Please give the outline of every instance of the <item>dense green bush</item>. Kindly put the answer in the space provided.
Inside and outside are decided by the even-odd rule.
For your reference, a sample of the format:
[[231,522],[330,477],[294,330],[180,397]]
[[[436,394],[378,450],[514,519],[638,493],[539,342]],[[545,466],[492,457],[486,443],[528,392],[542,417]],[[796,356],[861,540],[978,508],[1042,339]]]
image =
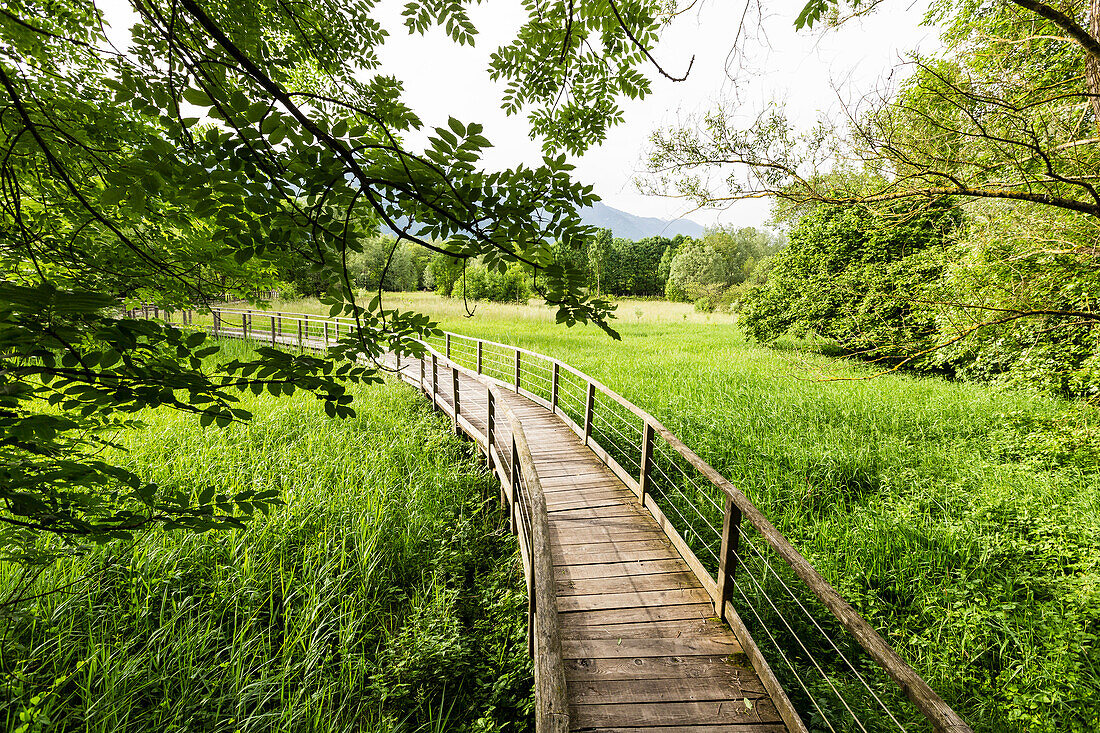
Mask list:
[[[740,323],[749,336],[766,342],[788,333],[803,336],[812,333],[835,341],[845,353],[889,363],[900,363],[934,344],[938,329],[934,312],[923,302],[929,284],[941,278],[951,238],[961,222],[961,212],[949,202],[940,201],[915,214],[904,216],[862,208],[824,205],[803,216],[790,236],[790,244],[773,258],[766,282],[753,288],[744,296]],[[908,362],[909,366],[930,369],[945,367],[942,360],[923,355]]]
[[466,265],[465,272],[454,282],[451,297],[476,301],[483,300],[498,302],[514,302],[525,303],[531,296],[531,288],[528,276],[520,266],[511,266],[504,274],[495,269],[491,270],[479,263]]
[[385,291],[418,291],[423,285],[427,259],[424,250],[407,242],[397,243],[394,237],[380,236],[366,240],[362,252],[352,252],[348,261],[348,272],[356,288],[368,290],[378,290],[380,280]]

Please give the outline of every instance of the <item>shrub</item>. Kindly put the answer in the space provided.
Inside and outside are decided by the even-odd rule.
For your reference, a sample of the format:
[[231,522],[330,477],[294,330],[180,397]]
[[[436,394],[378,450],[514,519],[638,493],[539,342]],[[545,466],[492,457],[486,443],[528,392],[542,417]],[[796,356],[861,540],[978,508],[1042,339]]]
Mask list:
[[531,288],[522,267],[512,266],[504,273],[494,270],[489,270],[480,263],[467,266],[464,274],[455,281],[451,293],[451,297],[477,301],[510,302],[525,303],[531,296]]
[[[766,342],[788,333],[803,336],[813,333],[835,341],[844,352],[870,359],[897,363],[933,344],[938,329],[932,309],[918,303],[927,286],[942,276],[948,240],[962,219],[959,210],[948,202],[941,202],[907,218],[886,216],[858,207],[821,206],[802,218],[791,235],[789,246],[775,256],[766,281],[745,294],[740,323],[750,337]],[[908,361],[909,366],[939,370],[943,365],[930,357]]]

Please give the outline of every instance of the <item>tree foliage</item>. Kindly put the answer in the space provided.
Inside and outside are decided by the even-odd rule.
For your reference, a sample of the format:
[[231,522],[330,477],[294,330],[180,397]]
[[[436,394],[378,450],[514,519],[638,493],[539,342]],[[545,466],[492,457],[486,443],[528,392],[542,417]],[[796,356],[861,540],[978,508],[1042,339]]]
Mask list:
[[[823,205],[802,218],[791,234],[789,246],[776,255],[766,281],[746,294],[739,323],[751,337],[765,342],[788,333],[804,336],[811,333],[835,341],[845,353],[891,365],[911,358],[936,342],[937,324],[931,309],[918,302],[929,284],[940,276],[951,236],[961,220],[960,211],[946,200],[916,216],[902,218],[862,208]],[[912,366],[933,367],[935,362],[920,362]]]
[[709,231],[701,240],[689,240],[675,250],[675,254],[670,260],[666,292],[672,300],[694,300],[711,311],[730,289],[747,281],[759,263],[780,250],[785,243],[784,237],[753,227],[719,227]]
[[[729,109],[721,107],[685,126],[659,131],[652,139],[650,189],[688,197],[702,205],[725,205],[736,199],[770,197],[777,202],[777,219],[819,228],[822,204],[837,217],[836,206],[871,207],[903,208],[919,220],[948,195],[979,225],[958,229],[956,255],[939,277],[933,269],[924,298],[935,302],[938,357],[919,358],[926,365],[938,360],[946,371],[984,377],[1033,371],[1031,380],[1063,385],[1058,390],[1082,395],[1092,389],[1099,317],[1094,301],[1075,296],[1092,288],[1096,263],[1100,194],[1095,183],[1100,154],[1100,3],[1090,0],[1051,4],[1030,0],[1004,0],[988,3],[933,3],[926,19],[942,28],[943,47],[931,55],[914,55],[890,75],[900,81],[848,108],[841,122],[822,120],[810,130],[792,125],[781,105],[770,105],[748,126],[738,125]],[[834,25],[847,10],[858,16],[879,6],[859,0],[814,0],[804,6],[795,26]],[[789,295],[808,309],[804,317],[813,322],[823,306],[788,290]],[[896,289],[909,293],[911,273],[903,268]],[[845,289],[850,283],[816,280],[818,287]],[[865,347],[880,355],[887,344],[869,339]],[[729,183],[722,190],[711,187],[712,179]],[[837,231],[837,248],[850,237]],[[910,347],[898,342],[893,350],[900,354]],[[902,340],[911,336],[904,328],[894,334]],[[760,322],[761,334],[776,331]],[[841,328],[844,344],[853,335]]]
[[[433,326],[425,316],[384,308],[381,297],[357,303],[353,271],[356,258],[369,257],[376,225],[389,226],[404,253],[407,243],[503,271],[518,266],[539,272],[545,298],[565,324],[592,321],[609,331],[607,303],[583,290],[580,274],[553,261],[549,242],[588,237],[576,210],[595,201],[591,188],[574,181],[562,150],[583,151],[620,118],[616,99],[645,96],[649,87],[641,67],[663,16],[657,3],[527,4],[528,19],[513,42],[492,57],[491,72],[508,86],[503,103],[509,112],[527,111],[546,153],[540,166],[489,171],[479,163],[489,143],[480,124],[450,118],[444,126],[430,128],[403,102],[401,81],[377,71],[384,32],[371,0],[290,4],[265,0],[241,5],[210,0],[132,0],[137,19],[124,49],[111,44],[100,9],[91,0],[17,0],[0,8],[0,315],[0,444],[5,472],[0,485],[0,548],[26,553],[35,534],[105,539],[156,523],[202,529],[234,522],[275,497],[167,494],[95,459],[94,450],[142,408],[163,406],[193,412],[216,425],[249,417],[233,404],[238,390],[314,391],[332,415],[352,414],[344,383],[378,378],[370,362],[387,349],[414,354]],[[168,309],[203,305],[225,292],[249,293],[272,285],[288,260],[322,286],[332,314],[353,317],[357,327],[325,359],[263,350],[254,361],[218,360],[216,347],[171,326],[139,323],[120,318],[122,305],[145,299]],[[414,3],[403,12],[410,33],[440,26],[458,44],[473,44],[476,34],[465,3]],[[422,150],[402,142],[427,132]]]

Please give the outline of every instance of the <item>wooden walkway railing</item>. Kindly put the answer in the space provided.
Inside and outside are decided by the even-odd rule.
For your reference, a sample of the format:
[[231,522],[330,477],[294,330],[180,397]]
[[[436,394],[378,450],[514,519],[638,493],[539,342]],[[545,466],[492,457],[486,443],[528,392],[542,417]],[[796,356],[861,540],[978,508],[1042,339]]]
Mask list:
[[[591,377],[558,360],[518,347],[447,333],[429,342],[425,359],[390,364],[403,380],[419,386],[461,431],[476,440],[501,481],[503,499],[519,538],[529,592],[531,642],[535,660],[539,731],[568,730],[568,704],[555,600],[546,502],[524,428],[502,393],[503,388],[550,411],[629,488],[657,523],[712,601],[715,614],[729,624],[789,731],[817,730],[909,730],[908,721],[923,719],[935,732],[968,733],[971,729],[802,556],[746,496],[653,417]],[[354,328],[348,319],[233,309],[213,309],[195,324],[193,313],[175,318],[188,325],[202,325],[220,335],[301,348],[323,349]],[[920,715],[897,710],[894,700],[906,696]],[[768,642],[772,665],[758,646],[753,631]],[[897,685],[893,689],[872,677],[881,670]],[[497,423],[503,414],[508,427],[505,436]]]

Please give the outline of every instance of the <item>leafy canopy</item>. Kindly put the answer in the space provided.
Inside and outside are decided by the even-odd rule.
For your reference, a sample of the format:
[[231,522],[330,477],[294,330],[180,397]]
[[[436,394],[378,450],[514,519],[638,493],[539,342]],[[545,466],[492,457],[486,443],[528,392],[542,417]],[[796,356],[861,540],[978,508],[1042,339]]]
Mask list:
[[[434,327],[426,316],[384,308],[381,295],[359,304],[349,263],[360,259],[382,224],[394,231],[401,246],[415,245],[502,272],[516,266],[538,274],[543,295],[564,323],[593,322],[608,330],[609,304],[585,292],[580,274],[553,259],[550,243],[587,236],[576,210],[596,200],[591,188],[574,181],[564,151],[582,152],[620,119],[619,96],[643,97],[650,89],[641,67],[666,12],[657,2],[526,3],[528,18],[514,40],[492,56],[491,73],[507,85],[502,105],[511,113],[525,111],[546,152],[541,165],[486,171],[480,157],[491,144],[478,123],[453,119],[432,130],[403,102],[401,81],[378,71],[383,30],[373,0],[238,3],[221,0],[131,0],[136,17],[126,48],[112,46],[101,9],[89,0],[14,0],[0,8],[0,489],[0,548],[28,559],[41,532],[68,539],[123,537],[151,523],[202,529],[231,525],[278,500],[267,493],[217,497],[199,488],[168,493],[94,456],[118,429],[133,427],[142,408],[163,407],[193,412],[205,423],[224,425],[250,416],[236,405],[239,390],[313,391],[331,415],[353,415],[346,382],[378,380],[375,360],[386,350],[415,354]],[[353,317],[356,327],[324,359],[261,349],[253,360],[226,359],[200,334],[120,317],[123,305],[145,300],[165,309],[204,306],[224,293],[249,294],[271,287],[286,261],[303,263],[335,314]],[[458,44],[476,42],[469,2],[411,1],[403,13],[409,33],[439,26]],[[422,150],[403,142],[427,131]]]

